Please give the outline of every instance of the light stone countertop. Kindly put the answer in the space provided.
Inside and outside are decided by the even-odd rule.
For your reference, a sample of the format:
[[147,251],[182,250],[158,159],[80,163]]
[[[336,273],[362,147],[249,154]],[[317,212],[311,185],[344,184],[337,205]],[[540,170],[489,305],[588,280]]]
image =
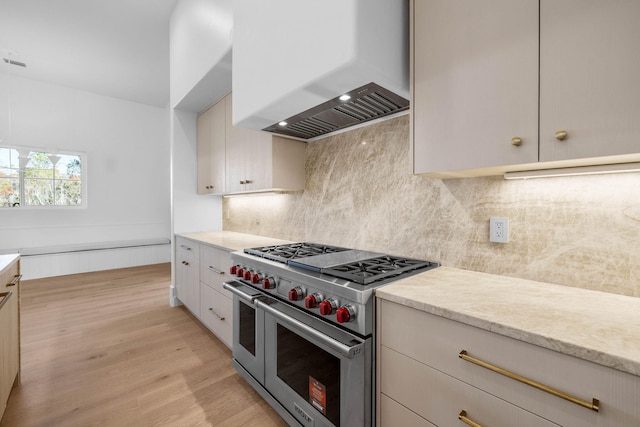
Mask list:
[[556,351],[636,375],[640,375],[640,298],[588,290],[446,267],[440,267],[376,289],[376,297],[397,303]]
[[0,272],[2,272],[17,259],[18,259],[20,255],[18,254],[7,254],[3,255],[0,255]]
[[206,232],[199,232],[176,234],[183,237],[216,247],[223,250],[228,250],[235,251],[255,247],[286,244],[291,242],[289,241],[276,239],[260,236],[227,231],[210,231]]

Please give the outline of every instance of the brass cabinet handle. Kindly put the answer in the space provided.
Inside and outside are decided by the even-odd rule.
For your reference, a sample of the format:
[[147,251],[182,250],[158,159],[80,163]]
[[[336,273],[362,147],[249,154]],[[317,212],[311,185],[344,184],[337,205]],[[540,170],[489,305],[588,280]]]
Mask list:
[[517,137],[513,137],[511,140],[512,145],[516,146],[520,146],[522,144],[522,140],[521,138],[516,136]]
[[221,316],[214,311],[213,308],[210,307],[209,310],[210,311],[216,316],[218,317],[220,321],[224,321],[225,319],[225,317]]
[[2,308],[11,296],[12,294],[11,290],[6,292],[4,292],[0,293],[0,308]]
[[473,427],[482,427],[481,425],[468,418],[465,410],[462,410],[458,416],[458,419],[465,423],[466,424]]
[[214,189],[214,186],[212,185],[209,185],[205,186],[205,189]]
[[7,287],[12,286],[16,286],[19,282],[21,279],[22,275],[15,275],[12,281],[6,285]]
[[213,266],[208,266],[208,268],[209,270],[221,275],[224,275],[225,273],[226,272],[215,269]]
[[188,262],[184,261],[182,261],[182,264],[186,266],[190,265],[189,264]]
[[191,248],[185,245],[182,245],[181,243],[180,247],[186,250],[191,250]]
[[565,130],[559,130],[555,133],[554,138],[560,141],[561,141],[567,138],[568,134],[569,133]]
[[240,183],[241,184],[243,185],[247,183],[246,182],[245,180],[241,180]]
[[248,184],[252,184],[253,182],[253,180],[245,180],[245,183]]
[[590,402],[571,395],[546,385],[540,383],[507,370],[468,355],[467,350],[463,350],[459,353],[459,357],[466,361],[467,361],[505,376],[561,398],[597,412],[599,411],[599,400],[594,398]]

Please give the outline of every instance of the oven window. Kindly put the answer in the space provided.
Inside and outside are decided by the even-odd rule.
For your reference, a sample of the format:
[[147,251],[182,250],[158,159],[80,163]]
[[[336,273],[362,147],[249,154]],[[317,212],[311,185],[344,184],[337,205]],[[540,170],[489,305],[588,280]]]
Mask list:
[[240,328],[239,339],[239,344],[248,351],[255,357],[256,343],[256,335],[255,331],[256,319],[256,313],[254,308],[240,301],[239,305],[240,309],[239,330]]
[[321,413],[335,426],[340,426],[340,359],[323,350],[280,324],[277,324],[277,376]]

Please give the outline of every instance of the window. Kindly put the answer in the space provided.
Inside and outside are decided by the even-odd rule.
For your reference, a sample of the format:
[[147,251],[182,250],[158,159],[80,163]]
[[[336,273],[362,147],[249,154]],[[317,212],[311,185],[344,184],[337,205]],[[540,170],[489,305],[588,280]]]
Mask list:
[[85,171],[83,170],[84,158],[83,154],[61,153],[54,154],[41,150],[18,147],[0,147],[0,208],[11,207],[60,206],[71,207],[84,206],[85,182],[82,178]]

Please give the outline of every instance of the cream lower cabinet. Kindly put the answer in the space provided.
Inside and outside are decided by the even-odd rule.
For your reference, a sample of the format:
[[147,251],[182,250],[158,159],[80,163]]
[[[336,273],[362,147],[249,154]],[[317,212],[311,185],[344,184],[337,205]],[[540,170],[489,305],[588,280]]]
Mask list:
[[10,393],[15,385],[20,382],[20,319],[19,315],[20,273],[19,259],[17,259],[0,273],[0,420],[4,413]]
[[[384,300],[378,300],[377,308],[378,312],[378,367],[378,418],[381,426],[411,425],[462,426],[467,425],[459,417],[463,413],[469,421],[488,427],[512,426],[619,427],[640,426],[640,377],[629,374],[583,360]],[[463,350],[473,358],[532,380],[578,399],[584,406],[530,386],[461,358],[460,354]],[[599,412],[587,407],[597,403]],[[414,424],[404,424],[405,418]]]
[[200,272],[199,268],[200,257],[199,253],[200,249],[200,244],[191,240],[180,237],[176,237],[176,254],[175,258],[176,272],[175,284],[177,297],[196,317],[200,318]]
[[200,307],[201,321],[208,328],[231,349],[232,343],[233,307],[232,294],[221,286],[225,281],[233,279],[228,272],[232,262],[229,253],[220,249],[205,245],[201,245],[200,254]]
[[640,161],[640,101],[640,86],[636,82],[640,71],[640,58],[637,54],[637,42],[640,38],[640,2],[633,0],[491,0],[480,2],[472,0],[413,0],[412,5],[412,136],[414,173],[443,178],[492,175],[513,171]]

